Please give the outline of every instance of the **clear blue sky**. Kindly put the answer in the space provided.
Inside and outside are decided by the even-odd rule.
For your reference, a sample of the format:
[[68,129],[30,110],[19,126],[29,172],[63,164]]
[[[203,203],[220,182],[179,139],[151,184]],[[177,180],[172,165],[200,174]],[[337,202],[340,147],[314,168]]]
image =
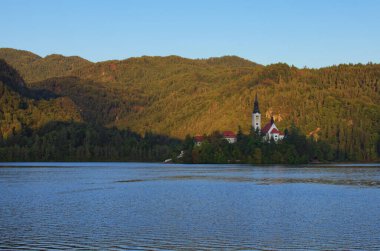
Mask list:
[[9,0],[0,0],[0,46],[28,50],[43,56],[54,53],[66,55],[78,55],[92,61],[100,61],[112,59],[123,59],[134,56],[149,55],[176,55],[192,58],[203,58],[226,55],[236,55],[263,64],[284,62],[298,66],[318,67],[342,63],[355,63],[380,62],[380,1],[376,0],[255,0],[151,0]]

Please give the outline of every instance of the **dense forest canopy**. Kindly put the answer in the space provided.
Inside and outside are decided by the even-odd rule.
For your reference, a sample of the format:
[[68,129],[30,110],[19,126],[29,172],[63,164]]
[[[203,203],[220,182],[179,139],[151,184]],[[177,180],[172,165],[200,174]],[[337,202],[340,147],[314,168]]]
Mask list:
[[[42,58],[30,52],[11,49],[0,49],[0,56],[19,73],[18,79],[22,79],[24,87],[9,89],[11,85],[2,84],[1,111],[1,136],[5,139],[25,128],[39,129],[49,122],[60,121],[75,121],[105,128],[115,128],[119,130],[130,130],[141,135],[148,131],[156,135],[167,135],[175,138],[184,139],[186,135],[211,134],[215,131],[232,130],[236,132],[239,125],[247,136],[250,131],[253,100],[257,92],[264,124],[273,116],[279,129],[290,128],[293,123],[299,129],[301,134],[318,141],[326,142],[333,152],[335,160],[348,160],[372,161],[378,159],[380,144],[379,136],[380,106],[380,64],[339,65],[318,69],[301,69],[281,63],[263,66],[235,56],[205,59],[187,59],[176,56],[160,57],[144,57],[93,63],[78,57],[66,57],[59,55],[53,55]],[[21,90],[26,88],[34,95],[27,95]]]
[[17,72],[4,61],[0,59],[0,140],[6,140],[17,135],[27,128],[32,129],[37,129],[52,121],[82,121],[81,116],[74,102],[69,97],[56,97],[52,94],[46,91],[31,90],[26,87],[23,79]]

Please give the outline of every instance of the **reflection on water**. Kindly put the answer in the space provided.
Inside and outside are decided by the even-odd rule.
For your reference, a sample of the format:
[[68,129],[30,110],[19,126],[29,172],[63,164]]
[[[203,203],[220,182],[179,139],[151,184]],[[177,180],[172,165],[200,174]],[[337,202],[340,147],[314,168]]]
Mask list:
[[276,250],[280,249],[351,250],[380,250],[380,237],[378,230],[380,223],[380,165],[363,165],[359,167],[350,165],[301,166],[297,167],[271,166],[258,167],[230,165],[171,165],[136,163],[15,163],[12,168],[0,168],[0,249],[84,249],[134,249],[162,249],[166,250],[191,249],[203,250],[218,249],[239,249]]

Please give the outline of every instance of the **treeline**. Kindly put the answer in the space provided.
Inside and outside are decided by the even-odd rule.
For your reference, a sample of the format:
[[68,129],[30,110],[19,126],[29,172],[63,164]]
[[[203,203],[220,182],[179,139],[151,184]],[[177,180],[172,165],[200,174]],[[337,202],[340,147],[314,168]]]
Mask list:
[[119,130],[115,128],[106,128],[99,126],[80,123],[68,122],[53,122],[36,131],[29,129],[25,129],[20,133],[6,140],[0,138],[0,161],[143,161],[147,162],[152,161],[162,161],[168,158],[172,157],[173,153],[177,153],[181,145],[179,140],[170,138],[166,136],[154,134],[149,132],[142,136],[129,130]]
[[251,130],[250,135],[245,135],[240,129],[237,135],[237,143],[231,144],[227,142],[219,132],[215,132],[208,136],[205,136],[205,141],[198,146],[194,144],[191,137],[187,136],[183,144],[184,152],[184,156],[174,160],[178,162],[191,163],[237,163],[260,164],[300,164],[314,162],[326,162],[335,160],[336,156],[335,153],[329,145],[324,142],[309,138],[301,134],[298,128],[292,126],[290,130],[286,130],[285,136],[283,140],[276,142],[273,140],[269,142],[264,141],[258,131]]
[[[252,131],[248,134],[244,134],[240,128],[237,134],[237,142],[233,144],[228,143],[218,131],[204,137],[205,141],[199,146],[195,144],[194,139],[189,135],[183,140],[176,139],[165,136],[147,132],[143,136],[128,129],[122,130],[115,128],[106,128],[98,125],[72,122],[52,122],[37,130],[25,128],[20,132],[6,139],[0,137],[0,161],[129,161],[160,162],[169,159],[176,163],[222,163],[271,164],[299,164],[319,162],[341,161],[342,152],[338,154],[329,144],[321,140],[316,140],[312,137],[306,137],[295,125],[291,126],[289,130],[285,130],[285,138],[277,142],[273,141],[268,142],[264,141],[258,131]],[[377,150],[380,154],[380,141]]]

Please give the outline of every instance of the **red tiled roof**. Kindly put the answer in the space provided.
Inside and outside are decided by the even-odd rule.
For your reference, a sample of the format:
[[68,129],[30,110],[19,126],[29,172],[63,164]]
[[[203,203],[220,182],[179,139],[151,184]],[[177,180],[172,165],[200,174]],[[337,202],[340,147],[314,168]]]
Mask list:
[[280,131],[279,135],[284,136],[285,134],[284,133]]
[[274,127],[270,133],[273,134],[278,133],[279,135],[280,131],[275,128]]
[[223,134],[224,137],[227,138],[236,138],[236,134],[234,132],[230,131],[224,131]]
[[268,132],[272,125],[270,121],[269,123],[268,123],[262,128],[261,132],[264,134],[268,133]]
[[203,142],[204,140],[204,136],[195,136],[194,138],[195,142]]

